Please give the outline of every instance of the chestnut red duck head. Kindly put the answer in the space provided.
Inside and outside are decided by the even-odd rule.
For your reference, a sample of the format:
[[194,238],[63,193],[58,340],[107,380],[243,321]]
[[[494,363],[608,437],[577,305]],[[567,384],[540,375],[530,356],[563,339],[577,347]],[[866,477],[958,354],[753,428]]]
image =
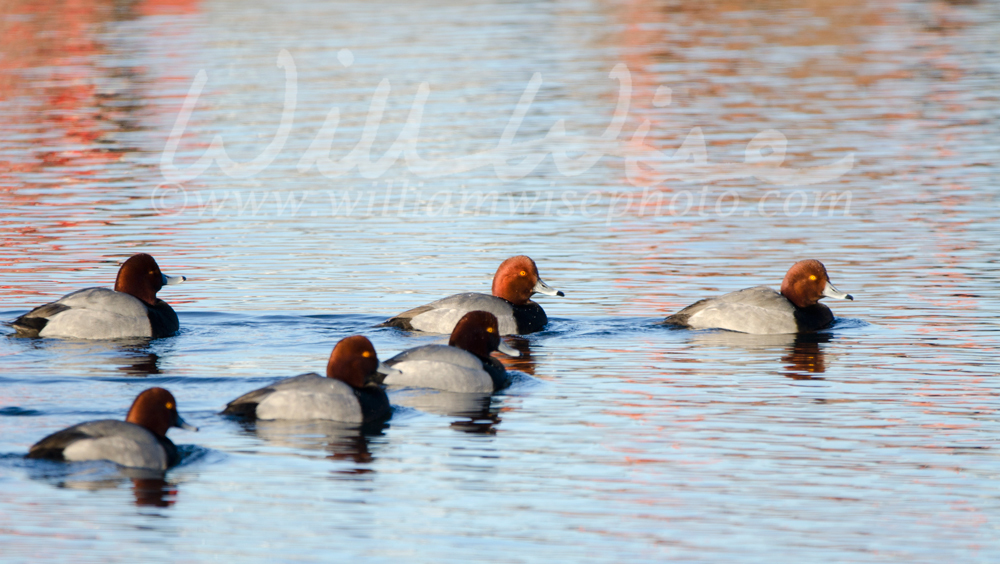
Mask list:
[[780,291],[786,298],[799,308],[804,308],[815,304],[824,297],[853,300],[852,296],[840,291],[830,283],[828,275],[824,265],[818,260],[809,259],[797,262],[787,272],[782,283]]
[[509,258],[499,266],[494,276],[492,287],[492,294],[509,302],[516,305],[525,305],[534,293],[539,293],[556,296],[564,296],[564,292],[555,290],[546,284],[539,276],[536,264],[531,258],[522,255]]

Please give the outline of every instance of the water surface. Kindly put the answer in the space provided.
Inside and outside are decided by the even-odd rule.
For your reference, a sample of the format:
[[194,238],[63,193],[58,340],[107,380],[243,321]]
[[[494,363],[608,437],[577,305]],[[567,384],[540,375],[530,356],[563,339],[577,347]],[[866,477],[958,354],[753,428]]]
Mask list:
[[[9,5],[0,10],[0,314],[6,320],[79,287],[113,284],[118,262],[136,252],[151,252],[166,272],[190,279],[159,294],[180,312],[181,334],[153,341],[83,342],[0,337],[0,533],[5,561],[87,561],[326,560],[457,562],[502,556],[503,561],[990,562],[1000,559],[998,476],[998,250],[998,9],[990,2],[786,3],[498,3],[150,2]],[[371,327],[395,313],[459,291],[488,291],[496,265],[515,253],[531,255],[548,283],[568,295],[539,298],[552,320],[546,331],[509,341],[526,355],[506,363],[520,374],[515,386],[490,398],[393,391],[394,417],[385,427],[360,431],[327,424],[243,424],[216,416],[228,400],[278,378],[321,369],[337,339],[363,332],[383,357],[440,338]],[[328,154],[334,165],[359,144],[379,82],[389,80],[384,115],[371,144],[373,162],[391,148],[426,82],[418,147],[425,161],[452,160],[497,148],[535,72],[541,80],[513,142],[537,142],[561,119],[568,139],[510,156],[508,164],[561,147],[570,159],[598,150],[620,99],[620,80],[608,77],[618,63],[626,67],[632,87],[618,140],[625,143],[646,123],[645,143],[668,156],[701,134],[710,165],[743,163],[754,136],[773,129],[786,137],[784,168],[828,167],[850,156],[848,172],[814,184],[784,185],[749,175],[721,178],[692,167],[664,181],[648,165],[638,174],[613,150],[580,174],[567,174],[549,155],[514,179],[487,165],[429,177],[402,156],[381,173],[355,168],[337,175],[305,159],[335,107],[340,117]],[[815,257],[856,301],[830,303],[839,321],[815,336],[758,336],[664,329],[653,323],[698,299],[763,283],[777,287],[789,265]],[[83,420],[122,417],[139,390],[167,386],[198,433],[170,431],[186,461],[161,477],[100,463],[66,465],[22,459],[29,446],[48,433]],[[262,154],[279,130],[287,87],[280,51],[286,50],[297,71],[295,109],[288,137],[272,162],[253,175],[226,174],[217,164],[181,183],[166,179],[161,157],[198,71],[207,78],[172,159],[180,171],[194,165],[219,134],[231,159],[246,163]]]

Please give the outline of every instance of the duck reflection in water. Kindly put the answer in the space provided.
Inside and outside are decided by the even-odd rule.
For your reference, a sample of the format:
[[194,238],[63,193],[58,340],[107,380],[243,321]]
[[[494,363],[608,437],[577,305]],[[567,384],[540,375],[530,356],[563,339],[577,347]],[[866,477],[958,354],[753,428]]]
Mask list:
[[796,380],[823,379],[814,375],[825,373],[825,356],[821,344],[829,342],[832,338],[832,334],[824,333],[798,334],[789,348],[787,354],[780,359],[785,363],[784,370],[785,376]]
[[422,388],[404,388],[390,391],[390,399],[393,404],[411,408],[430,413],[456,418],[450,425],[455,430],[473,434],[496,434],[495,426],[501,422],[499,415],[500,407],[494,401],[491,393],[467,393],[451,392]]
[[[36,338],[30,339],[18,338],[13,335],[7,335],[18,346],[27,346],[73,363],[75,369],[82,367],[91,371],[94,375],[107,376],[109,366],[129,377],[142,377],[162,374],[159,365],[160,355],[150,351],[150,338],[132,338],[102,341],[98,340],[77,340]],[[161,343],[158,348],[164,348]]]
[[161,477],[152,477],[148,478],[132,478],[134,496],[136,506],[169,507],[175,503],[178,491],[176,485],[166,481]]
[[[382,430],[388,426],[384,423],[373,423],[360,426],[341,422],[321,420],[258,420],[240,422],[246,433],[253,435],[272,445],[287,448],[325,452],[327,459],[353,462],[366,465],[372,463],[375,458],[369,448],[369,441],[373,437],[382,435]],[[374,472],[370,468],[356,467],[340,473],[359,474]]]
[[707,331],[695,334],[690,342],[700,346],[716,346],[724,348],[763,353],[774,351],[785,350],[781,358],[783,375],[796,380],[823,379],[819,374],[825,373],[826,361],[823,345],[835,338],[833,333],[811,333],[760,335],[741,333],[729,331]]
[[515,370],[534,376],[535,372],[536,360],[532,358],[531,343],[529,339],[518,336],[509,336],[504,338],[505,343],[520,353],[520,357],[515,357],[504,355],[493,356],[499,360],[508,371]]
[[139,350],[129,351],[126,350],[122,352],[129,352],[130,354],[121,358],[124,363],[120,365],[117,369],[129,376],[137,376],[141,377],[161,374],[158,364],[159,360],[159,356],[151,352]]
[[166,481],[164,472],[150,469],[124,467],[102,461],[79,463],[72,466],[46,462],[32,478],[50,482],[54,480],[57,487],[73,490],[94,492],[119,489],[127,480],[131,480],[135,506],[143,507],[153,507],[164,508],[172,506],[176,501],[178,493],[178,483]]

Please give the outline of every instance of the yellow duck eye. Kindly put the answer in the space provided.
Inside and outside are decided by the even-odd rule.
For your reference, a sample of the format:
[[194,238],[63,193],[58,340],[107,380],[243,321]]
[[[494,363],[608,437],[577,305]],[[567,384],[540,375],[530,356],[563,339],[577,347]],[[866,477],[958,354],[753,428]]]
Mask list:
[[487,327],[486,330],[489,333],[494,333],[495,331],[493,327]]
[[364,358],[368,358],[371,357],[371,353],[368,351],[365,351],[361,353]]
[[522,270],[523,271],[520,271],[519,275],[522,276],[522,277],[527,275],[526,271]]
[[167,402],[166,404],[166,408],[169,410],[174,408],[174,404],[171,402]]
[[812,282],[813,281],[817,280],[817,277],[814,275],[810,275],[809,278]]

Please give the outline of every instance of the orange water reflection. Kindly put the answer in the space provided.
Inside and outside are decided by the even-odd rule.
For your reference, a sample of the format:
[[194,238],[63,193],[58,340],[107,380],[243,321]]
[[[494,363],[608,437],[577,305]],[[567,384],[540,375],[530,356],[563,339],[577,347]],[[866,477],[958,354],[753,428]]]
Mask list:
[[[158,88],[147,68],[121,63],[121,48],[108,44],[109,26],[153,14],[193,13],[199,5],[195,0],[154,0],[126,3],[107,1],[38,2],[17,0],[0,5],[0,100],[6,102],[3,129],[8,147],[18,147],[17,158],[0,156],[0,231],[4,236],[0,248],[0,265],[27,284],[0,286],[0,296],[51,295],[31,283],[35,273],[94,268],[94,253],[84,257],[72,249],[89,239],[97,249],[107,246],[99,242],[120,226],[122,217],[109,211],[114,208],[148,201],[148,193],[123,194],[120,187],[138,182],[141,177],[129,162],[129,157],[144,149],[129,141],[158,121],[155,105],[149,105],[150,92]],[[39,260],[49,254],[57,266]],[[141,246],[141,238],[131,244]]]

